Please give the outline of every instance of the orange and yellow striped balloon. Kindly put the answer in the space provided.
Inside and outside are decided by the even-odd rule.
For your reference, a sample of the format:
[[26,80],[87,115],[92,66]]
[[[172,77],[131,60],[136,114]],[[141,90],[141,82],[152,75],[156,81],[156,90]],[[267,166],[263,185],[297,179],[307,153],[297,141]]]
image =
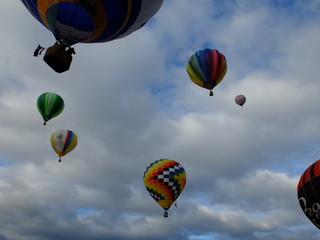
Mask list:
[[177,162],[173,160],[169,159],[160,159],[151,164],[146,170],[143,177],[144,183],[146,188],[154,199],[165,211],[164,215],[166,218],[168,214],[167,211],[179,196],[183,190],[185,186],[186,182],[186,173],[183,167]]

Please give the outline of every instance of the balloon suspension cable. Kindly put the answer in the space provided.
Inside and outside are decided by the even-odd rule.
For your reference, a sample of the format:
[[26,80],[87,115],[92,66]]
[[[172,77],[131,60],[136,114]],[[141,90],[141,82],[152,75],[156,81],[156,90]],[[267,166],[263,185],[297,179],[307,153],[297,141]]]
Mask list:
[[71,57],[72,53],[74,56],[76,53],[73,47],[70,47],[73,45],[69,43],[63,39],[60,39],[56,38],[56,43],[54,44],[58,44],[63,47],[68,54],[70,54]]
[[163,215],[164,217],[168,217],[168,213],[166,209]]
[[209,96],[213,96],[213,94],[212,89],[209,94]]
[[42,47],[39,42],[39,40],[37,28],[37,24],[36,20],[34,20],[35,32],[36,38],[38,45],[34,51],[33,56],[36,57],[39,55],[41,55],[41,53],[47,48]]
[[60,45],[65,48],[71,48],[71,47],[73,44],[65,40],[66,39],[56,37],[56,43]]
[[40,45],[39,40],[37,28],[37,24],[36,19],[34,19],[34,23],[35,31],[36,38],[38,45]]

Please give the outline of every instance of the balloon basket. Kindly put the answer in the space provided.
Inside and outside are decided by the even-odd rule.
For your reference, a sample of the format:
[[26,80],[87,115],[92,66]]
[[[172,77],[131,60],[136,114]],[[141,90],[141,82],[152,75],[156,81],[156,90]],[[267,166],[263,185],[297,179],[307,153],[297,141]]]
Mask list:
[[44,57],[44,61],[55,71],[59,73],[65,72],[65,71],[69,70],[72,60],[72,53],[67,51],[64,47],[57,43],[52,46],[48,48]]
[[168,212],[166,210],[163,215],[164,217],[168,217]]
[[211,91],[210,90],[209,96],[213,96],[213,92]]

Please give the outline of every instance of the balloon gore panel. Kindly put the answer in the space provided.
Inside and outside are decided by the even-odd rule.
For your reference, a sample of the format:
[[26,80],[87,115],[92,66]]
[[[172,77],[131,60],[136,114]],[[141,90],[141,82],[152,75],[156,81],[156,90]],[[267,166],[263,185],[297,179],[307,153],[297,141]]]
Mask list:
[[71,2],[63,2],[59,3],[55,3],[51,5],[48,9],[46,13],[46,18],[48,22],[48,27],[58,39],[62,39],[66,38],[71,42],[80,42],[90,37],[94,29],[94,25],[91,17],[86,10],[79,5]]

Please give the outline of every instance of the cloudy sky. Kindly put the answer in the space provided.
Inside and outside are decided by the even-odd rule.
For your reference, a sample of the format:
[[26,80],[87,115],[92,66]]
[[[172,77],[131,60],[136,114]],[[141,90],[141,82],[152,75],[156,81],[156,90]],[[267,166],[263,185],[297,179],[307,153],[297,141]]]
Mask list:
[[[40,58],[33,57],[33,52],[38,43],[47,48],[55,42],[53,36],[31,16],[19,0],[0,0],[0,51],[0,240],[151,240],[314,240],[320,237],[319,231],[305,216],[298,203],[296,189],[299,177],[308,166],[320,158],[320,102],[319,97],[320,77],[320,0],[166,0],[157,15],[143,28],[124,39],[102,44],[78,44],[71,69],[63,74],[56,73]],[[149,195],[143,184],[143,173],[150,163],[163,158],[175,159],[186,169],[188,183],[178,200],[178,207],[169,209],[169,218],[162,217],[163,211]],[[189,57],[196,51],[204,48],[217,49],[227,57],[228,71],[224,79],[215,89],[213,98],[208,96],[208,91],[195,85],[189,80],[185,67]],[[36,106],[37,96],[48,91],[59,93],[65,100],[64,112],[45,126]],[[58,158],[50,143],[50,136],[56,129],[70,129],[78,135],[78,146],[58,163]],[[234,96],[244,93],[248,102],[241,108],[234,103]]]

